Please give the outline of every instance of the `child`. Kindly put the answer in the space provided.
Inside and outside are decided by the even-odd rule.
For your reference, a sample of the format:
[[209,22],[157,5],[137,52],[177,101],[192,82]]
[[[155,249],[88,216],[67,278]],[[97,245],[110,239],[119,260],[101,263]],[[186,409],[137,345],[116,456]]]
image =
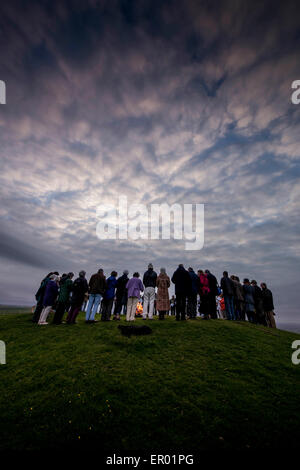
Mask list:
[[226,319],[226,313],[225,302],[224,297],[222,292],[217,298],[217,305],[218,317],[222,319]]

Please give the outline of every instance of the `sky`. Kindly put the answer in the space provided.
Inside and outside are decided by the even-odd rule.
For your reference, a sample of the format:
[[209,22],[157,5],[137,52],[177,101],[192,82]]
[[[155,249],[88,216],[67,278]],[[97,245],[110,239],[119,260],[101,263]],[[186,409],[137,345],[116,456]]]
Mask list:
[[[0,5],[0,79],[6,83],[6,105],[0,105],[1,204],[0,208],[1,304],[34,305],[34,295],[42,278],[50,271],[64,272],[86,270],[88,278],[102,266],[108,276],[113,269],[120,273],[124,270],[144,272],[151,261],[157,271],[163,266],[170,276],[180,262],[197,269],[209,269],[220,279],[223,271],[266,283],[273,292],[277,317],[280,321],[299,321],[299,205],[300,106],[291,102],[291,83],[300,78],[300,27],[299,6],[296,1],[159,1],[151,0],[19,1],[11,0]],[[127,196],[129,204],[205,204],[205,240],[203,250],[185,251],[183,240],[99,240],[96,235],[97,207],[102,204],[117,205],[120,194]]]

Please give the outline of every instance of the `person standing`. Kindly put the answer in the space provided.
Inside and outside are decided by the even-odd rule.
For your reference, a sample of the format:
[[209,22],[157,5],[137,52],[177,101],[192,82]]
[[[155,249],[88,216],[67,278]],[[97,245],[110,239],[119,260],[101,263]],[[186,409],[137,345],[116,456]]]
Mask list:
[[155,296],[155,290],[157,278],[157,273],[153,269],[153,265],[149,262],[148,269],[144,274],[143,278],[143,282],[145,289],[144,293],[143,314],[143,319],[146,319],[148,313],[148,318],[152,320],[153,316]]
[[216,277],[207,269],[206,268],[205,273],[207,277],[209,286],[208,301],[208,311],[212,319],[217,319],[217,308],[216,297],[218,294],[218,283]]
[[220,293],[218,297],[217,298],[218,307],[217,308],[220,320],[221,319],[226,319],[226,311],[224,298],[223,293]]
[[158,289],[157,291],[156,306],[157,309],[159,313],[159,320],[163,320],[170,308],[170,303],[168,290],[170,286],[170,279],[166,272],[165,268],[161,268],[159,276],[157,278],[156,285]]
[[276,325],[274,315],[274,311],[273,296],[271,290],[268,289],[266,283],[261,283],[262,294],[262,298],[263,310],[265,314],[266,322],[267,326],[271,328],[276,328]]
[[243,282],[243,287],[245,306],[245,310],[249,322],[254,323],[255,321],[255,307],[254,296],[254,292],[253,285],[252,287],[248,278],[245,278]]
[[117,283],[117,273],[116,271],[112,271],[110,276],[107,280],[107,285],[103,300],[103,305],[101,317],[101,321],[109,321],[111,316],[111,312],[114,300],[115,294],[115,290]]
[[135,272],[130,280],[129,279],[126,285],[126,288],[128,292],[128,298],[126,316],[126,321],[133,321],[135,320],[135,316],[137,304],[139,300],[141,292],[145,291],[144,290],[144,287],[142,282],[139,278],[139,273]]
[[178,322],[181,318],[182,321],[186,320],[186,300],[191,291],[192,285],[190,276],[188,272],[184,267],[183,264],[179,264],[178,268],[176,270],[173,274],[172,281],[175,285],[176,305],[176,319]]
[[66,322],[69,324],[75,324],[77,316],[83,304],[85,295],[88,291],[88,284],[86,278],[85,279],[86,272],[82,270],[79,273],[79,277],[74,281],[73,285],[71,301],[71,305],[68,314]]
[[170,301],[170,305],[171,311],[170,309],[171,316],[174,315],[175,315],[176,304],[176,300],[174,295],[173,294]]
[[200,296],[200,313],[203,314],[204,318],[206,320],[210,318],[210,314],[209,309],[210,305],[209,302],[210,300],[209,295],[210,291],[209,286],[209,281],[207,275],[200,269],[198,272],[199,280],[200,284],[200,288],[199,292]]
[[100,268],[97,273],[93,274],[90,279],[89,284],[89,299],[86,312],[86,323],[95,323],[95,316],[106,289],[107,285],[105,276],[102,268]]
[[117,280],[116,289],[116,301],[114,311],[114,315],[113,320],[120,320],[120,316],[122,309],[123,305],[127,304],[127,292],[126,285],[129,279],[128,277],[129,271],[124,269],[122,277],[121,275]]
[[235,320],[234,303],[234,285],[232,279],[229,278],[228,273],[227,271],[224,271],[223,274],[220,284],[223,292],[225,303],[227,319],[230,320]]
[[253,286],[254,292],[255,317],[256,323],[261,324],[265,326],[267,326],[267,324],[265,319],[265,315],[263,309],[262,293],[261,289],[257,284],[256,280],[251,280],[251,285]]
[[44,306],[43,305],[43,299],[45,292],[46,285],[50,279],[50,276],[54,274],[58,275],[58,273],[50,272],[41,282],[40,286],[38,290],[35,295],[35,296],[37,303],[33,314],[32,321],[34,323],[38,323],[42,311]]
[[70,296],[72,289],[73,284],[72,280],[75,273],[69,272],[66,276],[62,277],[59,284],[60,288],[58,298],[55,314],[53,320],[52,324],[61,324],[65,312],[69,306]]
[[244,294],[243,287],[238,276],[231,276],[232,281],[233,279],[235,295],[234,296],[234,302],[236,319],[241,321],[245,321],[245,309]]
[[187,313],[189,317],[189,319],[196,319],[197,309],[197,296],[199,292],[200,287],[200,283],[199,278],[195,272],[194,272],[193,268],[189,267],[188,270],[189,275],[191,279],[191,290],[188,296],[187,303]]
[[43,297],[43,309],[40,316],[38,323],[38,325],[47,325],[47,318],[57,297],[58,291],[58,278],[59,277],[54,274],[50,275],[50,276],[49,280],[46,285],[45,289],[45,293]]

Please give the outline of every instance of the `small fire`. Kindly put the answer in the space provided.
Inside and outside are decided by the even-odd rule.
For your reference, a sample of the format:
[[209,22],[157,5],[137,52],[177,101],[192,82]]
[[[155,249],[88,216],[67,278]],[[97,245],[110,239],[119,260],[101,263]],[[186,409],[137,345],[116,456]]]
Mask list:
[[136,309],[136,315],[142,315],[143,311],[143,306],[140,301],[139,303],[138,301]]

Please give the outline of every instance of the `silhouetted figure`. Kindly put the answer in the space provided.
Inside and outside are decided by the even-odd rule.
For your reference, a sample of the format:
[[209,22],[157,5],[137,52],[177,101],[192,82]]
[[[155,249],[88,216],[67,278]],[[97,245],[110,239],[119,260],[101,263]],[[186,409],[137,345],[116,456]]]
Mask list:
[[174,273],[172,277],[172,281],[175,285],[176,305],[176,319],[177,321],[181,320],[185,320],[186,310],[186,301],[188,296],[191,292],[192,284],[190,276],[188,272],[184,267],[183,264],[180,264],[177,269]]

